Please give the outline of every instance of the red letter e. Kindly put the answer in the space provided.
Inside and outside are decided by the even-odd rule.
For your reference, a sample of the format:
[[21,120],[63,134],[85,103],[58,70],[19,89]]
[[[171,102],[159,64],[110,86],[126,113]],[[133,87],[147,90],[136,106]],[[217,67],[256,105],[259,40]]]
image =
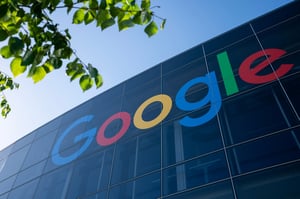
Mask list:
[[[260,84],[273,81],[274,80],[283,76],[292,68],[294,64],[282,64],[273,72],[269,74],[263,75],[258,75],[258,73],[268,66],[270,64],[278,59],[283,55],[286,54],[286,51],[279,49],[266,49],[263,51],[264,50],[255,53],[246,58],[242,63],[239,69],[239,74],[241,79],[248,83],[256,84]],[[251,68],[251,65],[258,59],[265,56],[265,54],[268,58],[268,60],[266,59],[260,63],[258,65]]]

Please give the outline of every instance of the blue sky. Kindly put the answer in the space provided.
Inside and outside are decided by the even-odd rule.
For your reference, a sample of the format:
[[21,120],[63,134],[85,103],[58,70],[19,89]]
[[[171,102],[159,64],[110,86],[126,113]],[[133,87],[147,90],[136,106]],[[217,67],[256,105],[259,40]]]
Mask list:
[[[293,0],[244,0],[240,1],[236,0],[191,0],[187,1],[177,0],[152,0],[152,5],[158,5],[162,8],[155,9],[156,14],[167,19],[165,30],[161,31],[153,37],[149,39],[143,32],[143,27],[137,27],[119,33],[117,27],[113,27],[102,32],[99,28],[92,24],[88,26],[82,25],[71,25],[72,17],[67,15],[64,11],[60,11],[54,15],[57,22],[61,24],[61,29],[69,28],[72,38],[72,46],[83,61],[90,63],[97,67],[103,76],[104,84],[100,89],[92,89],[84,93],[81,90],[77,82],[70,82],[63,69],[56,71],[49,75],[41,82],[37,84],[33,84],[31,79],[27,79],[24,75],[16,78],[15,81],[21,84],[19,90],[5,93],[10,103],[12,110],[7,119],[0,119],[0,150],[11,144],[20,138],[53,119],[80,104],[127,79],[143,71],[190,48],[206,41],[265,13],[292,1]],[[9,62],[0,58],[0,69],[11,75],[9,69]],[[5,43],[0,43],[1,47]]]

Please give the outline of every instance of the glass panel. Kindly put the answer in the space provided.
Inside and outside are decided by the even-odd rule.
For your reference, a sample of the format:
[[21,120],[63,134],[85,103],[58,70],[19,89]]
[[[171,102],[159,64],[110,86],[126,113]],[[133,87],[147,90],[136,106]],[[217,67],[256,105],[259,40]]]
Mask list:
[[102,192],[95,194],[89,195],[85,197],[79,199],[103,199],[107,198],[107,192],[105,191],[103,192]]
[[295,110],[297,115],[298,115],[298,123],[300,119],[300,91],[299,87],[300,75],[298,74],[295,75],[294,76],[284,79],[282,82],[284,89],[285,89],[288,96],[292,104],[289,104],[293,106],[289,106]]
[[169,168],[163,171],[164,180],[164,184],[163,191],[164,195],[167,195],[202,185],[220,180],[229,177],[229,175],[224,153],[223,151],[205,156],[177,166]]
[[[196,127],[185,127],[181,125],[178,120],[173,121],[167,123],[163,125],[163,148],[164,158],[163,156],[164,166],[172,164],[198,156],[202,154],[210,152],[221,148],[222,146],[221,136],[218,125],[217,118],[215,117],[206,123]],[[198,115],[202,115],[207,112],[207,109],[204,109],[188,115],[193,118],[197,118]]]
[[66,198],[72,199],[77,198],[82,198],[82,196],[88,195],[96,192],[99,188],[103,188],[107,187],[108,183],[111,165],[112,155],[113,150],[109,150],[92,156],[81,160],[76,162],[74,166],[70,184],[69,187],[68,194]]
[[35,136],[35,132],[31,133],[27,135],[22,138],[21,138],[17,141],[15,143],[12,149],[11,153],[12,153],[20,149],[26,145],[31,143],[33,140]]
[[264,49],[273,48],[277,48],[281,49],[285,51],[289,54],[300,50],[300,38],[299,34],[300,30],[300,16],[297,17],[290,20],[280,24],[265,31],[260,33],[257,35]]
[[56,118],[46,124],[42,126],[36,130],[36,134],[35,139],[38,139],[43,136],[58,129],[61,123],[62,116],[60,116]]
[[160,169],[161,165],[161,143],[160,128],[156,128],[156,130],[155,131],[151,131],[144,135],[138,137],[137,162],[137,168],[136,175],[140,175],[157,169]]
[[9,195],[8,199],[22,199],[20,198],[28,199],[33,198],[37,185],[39,180],[37,179],[33,181],[32,181],[13,190],[11,192]]
[[19,173],[18,174],[16,181],[14,184],[14,187],[16,187],[35,178],[41,175],[45,165],[46,161],[46,160],[39,163],[28,168],[29,169],[24,170]]
[[127,182],[129,183],[122,184],[112,188],[109,193],[109,199],[121,199],[119,198],[126,199],[132,199],[133,195],[133,182]]
[[249,175],[244,176],[234,179],[235,189],[237,194],[237,198],[250,199],[258,198],[287,199],[291,199],[300,198],[300,191],[299,187],[300,181],[300,163],[298,162],[293,164],[278,167],[266,170],[256,173]]
[[190,63],[199,58],[203,57],[203,54],[202,45],[199,45],[195,47],[168,60],[162,63],[162,74],[164,75],[183,66]]
[[5,195],[0,195],[0,199],[7,199],[8,195],[9,194],[3,194]]
[[281,108],[276,92],[275,92],[279,87],[272,85],[268,86],[263,89],[257,89],[249,93],[227,100],[223,102],[223,108],[221,109],[222,121],[223,131],[225,134],[226,142],[228,145],[241,142],[246,140],[260,136],[266,135],[270,133],[284,129],[289,127],[285,114]]
[[112,182],[112,184],[115,184],[131,178],[134,176],[134,173],[136,161],[136,146],[137,140],[135,139],[131,139],[131,140],[117,144],[115,154],[113,165]]
[[144,85],[142,84],[147,84],[155,79],[157,79],[154,81],[160,82],[159,78],[161,77],[161,64],[158,65],[153,67],[129,79],[125,82],[125,93],[130,93],[130,90],[135,89],[135,88]]
[[[210,80],[207,75],[207,71],[204,59],[200,59],[190,64],[171,73],[164,77],[163,82],[163,93],[171,97],[173,101],[172,108],[170,112],[164,121],[173,120],[177,116],[184,114],[187,112],[177,107],[176,103],[176,96],[181,88],[187,83],[191,80],[201,77],[202,78],[202,82],[197,83],[191,86],[184,94],[184,99],[180,99],[177,101],[184,100],[183,103],[193,102],[197,102],[201,100],[208,95],[208,91],[213,89],[212,86],[208,85],[204,83],[206,80],[210,82]],[[204,108],[203,107],[197,107],[197,109]]]
[[29,149],[30,145],[28,145],[23,148],[7,157],[7,158],[5,161],[4,166],[2,166],[2,170],[0,173],[0,181],[18,172],[19,171],[26,156],[27,152]]
[[206,186],[187,192],[173,196],[169,197],[166,198],[170,199],[196,199],[200,198],[209,199],[233,199],[234,197],[231,186],[231,182],[229,180],[227,181],[221,182]]
[[[234,75],[237,82],[242,81],[238,75],[240,66],[245,59],[251,55],[256,52],[261,51],[261,48],[255,36],[252,36],[245,39],[219,50],[214,53],[207,56],[207,62],[209,71],[215,71],[217,78],[218,81],[225,81],[231,83],[231,73]],[[261,59],[260,62],[253,62],[254,66],[261,62]],[[224,75],[222,77],[221,68],[222,70]]]
[[[93,101],[92,109],[89,114],[94,116],[92,120],[86,123],[86,126],[85,131],[89,131],[90,130],[95,129],[97,134],[99,129],[107,119],[108,119],[113,115],[121,111],[121,104],[122,106],[124,84],[121,84],[103,93],[95,98],[93,98],[92,103]],[[93,153],[93,152],[101,150],[106,149],[106,147],[100,146],[96,141],[96,136],[92,141],[90,145],[87,149],[80,157]],[[116,120],[114,120],[111,124],[110,123],[105,131],[105,133],[110,132],[115,133],[117,132],[115,128],[119,128],[119,124],[121,124],[121,119],[120,121]],[[82,133],[84,132],[83,130]]]
[[235,147],[230,149],[228,153],[231,161],[232,167],[233,175],[235,175],[259,169],[290,161],[296,160],[300,158],[300,141],[297,137],[297,135],[300,135],[300,128],[273,135],[244,144]]
[[259,31],[263,30],[267,28],[283,21],[291,17],[293,17],[299,14],[299,6],[300,6],[298,1],[291,1],[294,3],[290,3],[287,5],[266,15],[264,15],[251,23],[255,30],[255,31]]
[[38,186],[38,188],[34,198],[37,199],[61,199],[66,198],[67,189],[70,182],[71,173],[71,169],[72,170],[70,166],[66,166],[45,175],[41,177],[40,182]]
[[50,156],[50,152],[57,133],[57,131],[53,131],[55,132],[50,133],[45,136],[40,138],[40,139],[34,141],[31,146],[29,151],[28,152],[23,164],[22,169],[26,168],[31,165],[35,164],[45,159]]
[[0,182],[0,194],[2,194],[9,191],[11,189],[16,178],[16,175],[13,176],[5,180]]
[[227,32],[204,43],[204,46],[206,55],[210,54],[218,50],[222,49],[231,44],[238,41],[250,36],[251,35],[253,35],[253,32],[250,27],[249,24],[244,24],[246,25],[239,26],[239,27],[229,31],[230,32]]
[[135,183],[135,198],[139,199],[140,198],[146,199],[159,198],[160,196],[161,183],[160,182],[160,173],[154,173],[138,179]]

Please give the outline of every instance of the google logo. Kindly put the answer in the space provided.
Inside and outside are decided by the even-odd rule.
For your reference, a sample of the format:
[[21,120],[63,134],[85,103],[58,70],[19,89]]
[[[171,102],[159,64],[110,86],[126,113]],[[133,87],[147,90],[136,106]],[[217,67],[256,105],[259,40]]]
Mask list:
[[[118,112],[109,117],[104,123],[99,126],[85,131],[75,137],[73,141],[77,143],[84,140],[84,144],[77,151],[70,155],[66,156],[61,156],[60,152],[60,148],[64,140],[70,132],[82,123],[87,123],[93,120],[94,115],[86,115],[73,122],[61,135],[57,140],[52,150],[52,160],[55,165],[64,165],[78,158],[90,145],[95,137],[98,145],[105,147],[117,142],[127,131],[132,122],[137,129],[149,129],[161,123],[168,115],[173,105],[173,101],[170,96],[163,94],[158,94],[147,99],[139,106],[132,117],[128,112]],[[210,104],[209,110],[204,114],[197,118],[193,118],[189,116],[185,116],[179,120],[180,125],[188,127],[195,127],[204,124],[214,118],[221,108],[222,101],[218,84],[215,72],[211,71],[204,76],[194,78],[185,83],[177,92],[175,99],[175,104],[180,110],[187,111],[194,111]],[[280,64],[277,68],[273,68],[272,63],[287,53],[283,49],[271,48],[256,52],[247,57],[240,65],[238,73],[242,80],[250,84],[261,84],[273,81],[287,74],[295,64]],[[227,96],[240,92],[239,90],[227,52],[217,53],[217,59],[223,79],[225,89]],[[196,102],[190,102],[186,100],[186,94],[190,88],[198,84],[203,84],[207,86],[208,90],[206,96]],[[145,121],[142,116],[145,109],[150,105],[158,102],[162,104],[162,108],[160,113],[156,117],[149,121]],[[119,131],[113,137],[106,137],[105,131],[109,124],[115,120],[122,120],[122,125]],[[271,65],[273,72],[266,74],[259,73]]]

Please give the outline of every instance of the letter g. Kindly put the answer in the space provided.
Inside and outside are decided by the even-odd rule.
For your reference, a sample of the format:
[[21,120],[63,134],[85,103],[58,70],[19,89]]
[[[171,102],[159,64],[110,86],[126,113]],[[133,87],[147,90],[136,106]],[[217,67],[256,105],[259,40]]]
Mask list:
[[90,115],[89,115],[82,117],[77,120],[70,125],[62,134],[58,139],[54,146],[51,154],[52,156],[52,161],[57,165],[63,165],[68,163],[74,160],[82,154],[89,146],[91,144],[96,133],[96,128],[91,129],[86,131],[83,133],[76,136],[74,140],[74,144],[84,139],[86,139],[85,143],[82,145],[80,149],[73,153],[73,154],[66,157],[62,157],[60,154],[60,150],[59,150],[62,143],[65,138],[71,131],[73,129],[77,126],[84,122],[88,122],[92,120],[94,116]]

